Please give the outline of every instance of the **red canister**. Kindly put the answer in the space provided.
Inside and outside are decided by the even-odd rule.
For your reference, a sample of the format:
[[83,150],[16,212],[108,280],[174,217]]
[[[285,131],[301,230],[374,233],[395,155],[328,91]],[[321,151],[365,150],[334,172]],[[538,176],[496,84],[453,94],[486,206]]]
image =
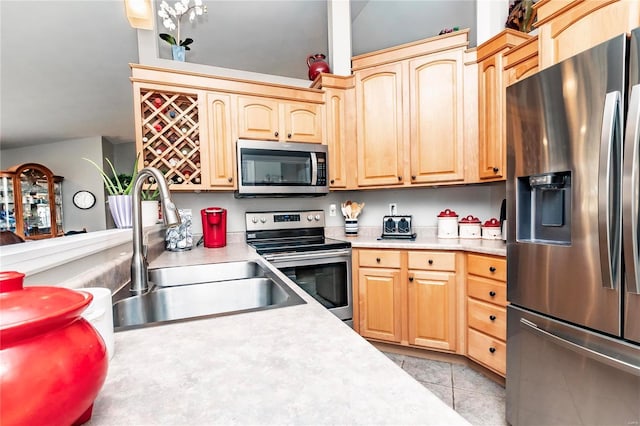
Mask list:
[[11,272],[0,272],[0,389],[0,424],[6,425],[23,424],[82,424],[90,419],[93,403],[106,378],[108,362],[106,347],[98,332],[80,315],[92,301],[92,294],[58,287],[35,286],[23,288],[24,273]]

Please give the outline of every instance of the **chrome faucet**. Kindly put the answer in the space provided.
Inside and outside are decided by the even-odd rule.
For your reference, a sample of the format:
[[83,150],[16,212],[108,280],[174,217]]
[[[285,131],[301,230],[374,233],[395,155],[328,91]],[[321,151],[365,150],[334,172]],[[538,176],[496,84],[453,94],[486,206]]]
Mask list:
[[170,226],[180,225],[181,221],[177,209],[170,197],[170,193],[165,179],[163,175],[158,169],[152,167],[148,167],[141,170],[137,175],[133,184],[132,197],[133,211],[132,209],[133,221],[133,254],[131,264],[131,277],[130,294],[138,295],[148,290],[148,263],[146,257],[146,251],[143,247],[142,217],[141,210],[141,193],[143,185],[146,179],[150,177],[154,178],[160,192],[160,200],[163,211],[163,218],[165,225]]

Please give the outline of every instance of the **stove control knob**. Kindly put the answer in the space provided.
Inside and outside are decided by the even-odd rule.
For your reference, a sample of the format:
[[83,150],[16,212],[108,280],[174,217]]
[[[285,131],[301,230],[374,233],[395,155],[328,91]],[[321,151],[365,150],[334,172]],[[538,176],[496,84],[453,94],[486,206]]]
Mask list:
[[316,215],[315,218],[316,221],[320,221],[320,215]]
[[251,221],[253,222],[251,223],[255,223],[254,224],[258,222],[258,219],[256,217],[252,217]]
[[312,215],[308,215],[307,218],[308,221],[312,221],[313,220],[313,216]]
[[266,224],[267,219],[265,217],[261,217],[260,220],[260,222],[264,224],[265,222]]

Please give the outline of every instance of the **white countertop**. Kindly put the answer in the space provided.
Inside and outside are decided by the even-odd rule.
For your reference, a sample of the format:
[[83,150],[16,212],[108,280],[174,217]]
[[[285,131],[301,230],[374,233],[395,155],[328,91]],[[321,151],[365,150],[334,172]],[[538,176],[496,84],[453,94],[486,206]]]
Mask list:
[[[299,288],[294,289],[308,304],[119,332],[115,336],[115,355],[110,364],[107,379],[95,403],[91,425],[313,424],[468,424],[463,418]],[[249,259],[257,255],[242,242],[219,249],[197,248],[189,252],[176,253],[164,252],[150,267]]]
[[506,256],[506,243],[502,240],[473,239],[457,238],[447,239],[437,238],[433,229],[418,229],[416,240],[400,239],[380,239],[380,229],[376,227],[362,229],[357,236],[346,237],[340,228],[328,228],[331,232],[328,236],[351,242],[353,248],[362,248],[409,249],[452,250],[480,253],[501,256]]

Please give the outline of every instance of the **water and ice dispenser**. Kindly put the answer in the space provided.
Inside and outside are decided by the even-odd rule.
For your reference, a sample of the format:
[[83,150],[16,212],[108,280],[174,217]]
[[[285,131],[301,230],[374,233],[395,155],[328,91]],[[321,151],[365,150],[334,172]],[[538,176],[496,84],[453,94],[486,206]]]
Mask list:
[[517,200],[516,237],[518,241],[537,243],[565,245],[571,244],[571,215],[572,209],[571,198],[571,171],[564,171],[529,176],[517,177]]

